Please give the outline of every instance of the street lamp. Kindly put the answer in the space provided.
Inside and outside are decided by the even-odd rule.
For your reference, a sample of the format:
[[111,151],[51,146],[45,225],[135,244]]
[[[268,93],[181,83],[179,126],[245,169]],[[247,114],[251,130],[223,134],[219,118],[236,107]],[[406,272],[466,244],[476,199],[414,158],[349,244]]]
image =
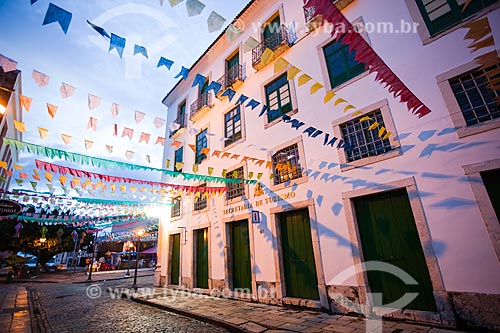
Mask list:
[[136,289],[137,289],[136,283],[137,281],[137,276],[138,262],[140,257],[140,253],[141,237],[144,233],[144,231],[143,229],[139,229],[137,232],[138,243],[136,251],[136,257],[135,266],[134,277],[133,288]]
[[129,273],[130,267],[130,251],[133,246],[130,242],[131,241],[127,241],[125,247],[127,251],[127,271],[125,275],[125,277],[130,277],[130,271]]
[[98,230],[97,230],[93,241],[92,244],[93,245],[92,250],[92,254],[90,262],[90,268],[89,275],[87,281],[91,281],[92,280],[91,278],[93,269],[93,265],[95,252],[96,242],[97,242]]

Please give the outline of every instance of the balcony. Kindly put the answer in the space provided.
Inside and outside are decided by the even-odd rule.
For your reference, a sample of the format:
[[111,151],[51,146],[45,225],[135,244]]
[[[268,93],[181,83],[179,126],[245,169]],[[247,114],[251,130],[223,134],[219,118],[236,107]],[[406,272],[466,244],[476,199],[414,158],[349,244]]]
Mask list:
[[237,65],[227,70],[225,74],[217,81],[222,87],[215,97],[219,98],[228,88],[237,89],[244,82],[243,78],[244,74],[242,65]]
[[267,47],[273,51],[274,51],[274,55],[270,61],[274,60],[291,47],[291,43],[289,42],[289,38],[288,29],[283,24],[280,28],[280,30],[272,34],[268,37],[256,47],[252,51],[252,65],[254,69],[259,70],[264,67],[267,63],[262,63],[262,56]]
[[203,92],[195,102],[191,104],[190,111],[190,120],[195,121],[196,121],[204,116],[212,106],[211,95],[208,91],[204,93]]
[[176,123],[180,125],[180,126],[177,130],[173,131],[170,131],[169,138],[176,138],[183,134],[186,130],[187,126],[187,123],[185,114],[180,114],[174,121],[174,123]]
[[304,6],[304,13],[306,25],[308,27],[309,31],[310,32],[314,31],[322,25],[323,17],[321,14],[316,15],[316,7],[312,7],[306,8]]

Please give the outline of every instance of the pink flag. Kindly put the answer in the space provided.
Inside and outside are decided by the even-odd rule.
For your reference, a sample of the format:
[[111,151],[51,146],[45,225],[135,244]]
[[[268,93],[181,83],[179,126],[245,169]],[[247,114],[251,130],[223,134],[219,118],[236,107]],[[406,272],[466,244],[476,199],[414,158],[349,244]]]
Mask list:
[[119,109],[118,111],[119,105],[115,103],[113,103],[111,107],[111,112],[113,117],[116,117],[119,113]]
[[146,114],[136,110],[135,113],[135,119],[136,123],[140,123],[145,117]]
[[50,78],[48,75],[42,73],[35,70],[33,70],[32,76],[35,81],[39,87],[42,87],[48,85]]
[[160,137],[158,137],[155,143],[156,144],[160,143],[163,147],[164,146],[166,142],[166,138]]
[[142,131],[139,142],[140,143],[144,141],[147,143],[145,144],[149,144],[149,142],[151,134],[143,132]]
[[63,82],[61,85],[60,90],[61,96],[62,98],[66,98],[72,96],[75,90],[76,89],[72,86],[68,84]]
[[133,129],[125,127],[123,130],[122,137],[128,136],[131,141],[134,131]]
[[100,97],[90,94],[88,94],[88,104],[89,110],[92,110],[96,108],[100,105],[101,99]]
[[97,118],[91,117],[90,117],[88,122],[87,129],[88,129],[92,128],[95,132],[96,131],[97,123]]
[[157,117],[154,120],[154,124],[156,128],[159,128],[164,126],[165,124],[165,119],[164,119]]
[[12,71],[17,69],[17,61],[14,60],[4,56],[5,55],[0,54],[0,65],[3,69],[5,73],[6,72]]

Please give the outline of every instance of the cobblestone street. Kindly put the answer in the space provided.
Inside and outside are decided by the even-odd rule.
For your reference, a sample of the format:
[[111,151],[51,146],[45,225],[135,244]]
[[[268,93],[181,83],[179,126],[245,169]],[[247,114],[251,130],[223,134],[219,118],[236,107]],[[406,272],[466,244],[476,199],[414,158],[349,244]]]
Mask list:
[[[100,286],[102,294],[94,299],[88,297],[86,291],[90,284],[70,283],[61,283],[35,284],[30,288],[35,300],[36,309],[40,312],[36,317],[42,332],[46,330],[50,332],[180,332],[227,332],[218,327],[157,309],[149,306],[140,304],[124,299],[114,299],[105,291],[108,287],[117,288],[127,288],[131,286],[131,281],[116,281],[112,282],[108,281],[91,286]],[[139,279],[139,284],[146,284],[150,282],[150,277]]]

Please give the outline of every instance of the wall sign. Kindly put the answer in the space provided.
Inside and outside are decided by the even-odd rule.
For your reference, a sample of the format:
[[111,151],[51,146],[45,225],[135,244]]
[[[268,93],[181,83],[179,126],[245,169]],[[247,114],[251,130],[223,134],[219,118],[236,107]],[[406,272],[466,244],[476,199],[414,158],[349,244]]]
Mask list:
[[251,211],[252,219],[252,223],[257,224],[261,222],[260,219],[260,212],[258,211]]
[[0,199],[0,216],[6,216],[15,215],[21,212],[22,208],[17,202],[9,200],[4,199]]

